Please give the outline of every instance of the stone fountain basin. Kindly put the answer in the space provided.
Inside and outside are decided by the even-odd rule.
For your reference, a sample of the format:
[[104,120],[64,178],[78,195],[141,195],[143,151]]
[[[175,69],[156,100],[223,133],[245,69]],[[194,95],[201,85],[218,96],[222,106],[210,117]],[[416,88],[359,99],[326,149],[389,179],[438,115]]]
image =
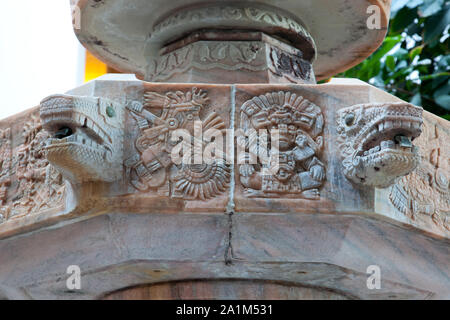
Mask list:
[[[219,20],[217,25],[200,21],[198,25],[192,24],[184,31],[189,32],[204,28],[241,28],[276,33],[276,27],[263,29],[260,25],[261,21],[274,25],[281,14],[294,20],[305,28],[315,42],[317,49],[314,67],[317,79],[321,80],[348,69],[364,60],[379,47],[386,35],[390,11],[390,0],[361,0],[357,1],[343,0],[293,0],[277,1],[265,0],[240,2],[224,0],[207,2],[208,6],[220,3],[223,6],[233,6],[238,8],[255,7],[277,13],[258,15],[260,21],[255,23],[246,21],[227,26],[221,25]],[[169,32],[162,36],[155,36],[155,27],[164,23],[164,19],[175,13],[184,13],[192,8],[205,5],[197,0],[72,0],[75,32],[83,45],[96,56],[111,66],[125,72],[135,73],[141,78],[145,77],[146,66],[150,57],[158,53],[148,49],[153,46],[157,48],[173,41],[173,33]],[[367,10],[372,4],[380,7],[380,29],[371,30],[366,26],[371,13]]]

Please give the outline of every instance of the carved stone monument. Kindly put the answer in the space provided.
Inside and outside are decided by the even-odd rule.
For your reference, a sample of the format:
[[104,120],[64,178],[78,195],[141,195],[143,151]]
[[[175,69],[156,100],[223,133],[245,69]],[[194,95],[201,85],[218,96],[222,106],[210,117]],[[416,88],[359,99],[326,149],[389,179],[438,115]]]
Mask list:
[[[344,299],[424,299],[450,298],[449,260],[450,214],[450,123],[356,79],[334,79],[322,85],[315,84],[364,60],[380,45],[386,33],[390,8],[390,0],[274,1],[120,0],[72,0],[75,31],[83,46],[112,67],[130,74],[105,76],[70,91],[45,98],[38,107],[0,122],[0,297],[8,299]],[[81,288],[67,288],[68,266],[77,266],[81,272]],[[367,28],[367,8],[378,7],[381,29]],[[374,268],[381,270],[381,287],[368,286],[368,272]]]

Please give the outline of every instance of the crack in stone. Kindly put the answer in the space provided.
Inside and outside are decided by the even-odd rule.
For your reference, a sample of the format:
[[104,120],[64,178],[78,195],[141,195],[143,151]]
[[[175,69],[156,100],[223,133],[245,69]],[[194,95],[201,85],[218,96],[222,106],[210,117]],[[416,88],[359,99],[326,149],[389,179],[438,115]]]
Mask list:
[[232,235],[233,221],[233,212],[229,213],[227,213],[228,217],[228,227],[229,231],[228,232],[227,247],[226,249],[224,259],[225,257],[225,264],[228,265],[232,265],[233,263],[234,251],[233,253],[232,239],[233,233]]

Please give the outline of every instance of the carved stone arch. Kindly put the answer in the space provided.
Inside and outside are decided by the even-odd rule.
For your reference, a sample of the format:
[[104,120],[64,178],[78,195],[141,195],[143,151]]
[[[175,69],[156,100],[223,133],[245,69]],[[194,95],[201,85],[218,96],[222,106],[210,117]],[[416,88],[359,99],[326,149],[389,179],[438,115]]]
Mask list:
[[191,300],[232,299],[255,300],[309,300],[313,299],[324,300],[347,300],[355,297],[338,291],[323,287],[310,286],[294,283],[264,280],[226,279],[215,279],[213,280],[185,280],[143,285],[126,288],[109,293],[101,297],[102,300],[157,300],[161,299],[166,300]]

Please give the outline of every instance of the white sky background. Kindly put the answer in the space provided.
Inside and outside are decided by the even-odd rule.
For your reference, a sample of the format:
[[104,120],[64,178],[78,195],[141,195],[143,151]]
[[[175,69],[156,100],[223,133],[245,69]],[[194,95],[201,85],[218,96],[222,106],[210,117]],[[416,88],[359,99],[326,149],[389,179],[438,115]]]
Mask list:
[[84,77],[84,59],[85,51],[73,33],[71,13],[69,0],[1,0],[0,11],[0,120],[38,105],[40,101],[48,95],[65,92],[83,83]]

